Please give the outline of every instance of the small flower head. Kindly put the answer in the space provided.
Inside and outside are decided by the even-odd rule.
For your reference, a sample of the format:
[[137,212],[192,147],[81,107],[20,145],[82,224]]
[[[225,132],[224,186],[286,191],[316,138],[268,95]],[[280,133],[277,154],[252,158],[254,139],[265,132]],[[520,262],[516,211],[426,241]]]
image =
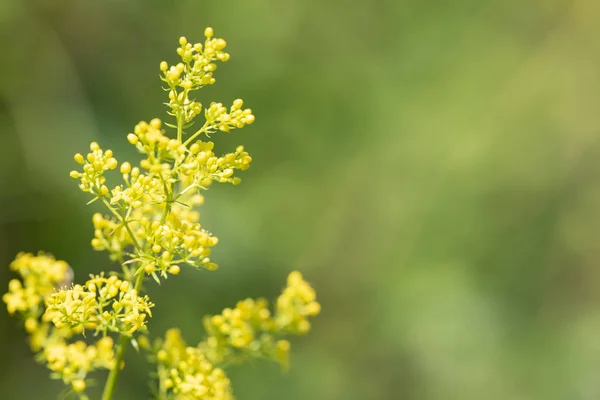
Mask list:
[[276,317],[277,324],[280,329],[299,334],[307,333],[310,329],[310,324],[307,318],[319,315],[321,308],[320,304],[316,300],[316,294],[314,290],[303,278],[300,272],[294,271],[288,275],[287,286],[277,300]]
[[100,198],[108,194],[108,188],[103,184],[107,181],[104,175],[105,171],[113,170],[118,166],[118,162],[113,156],[112,150],[103,151],[96,142],[92,142],[90,146],[90,151],[85,158],[79,153],[74,156],[75,161],[83,166],[83,171],[71,171],[70,176],[80,181],[79,187],[82,191],[94,194]]
[[316,301],[315,292],[303,278],[300,273],[295,271],[288,276],[288,285],[277,301],[275,315],[268,309],[268,302],[264,299],[248,299],[238,302],[235,308],[225,308],[221,314],[205,317],[204,324],[208,336],[206,340],[201,343],[200,347],[207,358],[214,363],[233,362],[242,361],[248,356],[273,359],[287,369],[289,363],[290,342],[279,338],[283,334],[304,334],[311,328],[307,318],[317,315],[320,310],[320,305]]
[[70,384],[76,392],[83,392],[86,388],[85,378],[90,372],[101,369],[112,369],[115,363],[114,352],[114,343],[111,337],[103,337],[94,344],[87,344],[82,341],[77,341],[73,343],[68,343],[63,340],[58,339],[51,342],[46,346],[43,352],[43,356],[50,370],[54,372],[56,376],[61,378],[65,384]]
[[58,328],[67,327],[77,333],[81,333],[88,329],[93,329],[98,332],[115,331],[128,336],[137,331],[145,331],[147,320],[151,315],[150,308],[154,306],[147,296],[139,296],[134,288],[130,287],[129,282],[120,280],[115,276],[106,277],[99,275],[93,277],[83,285],[76,285],[69,289],[63,289],[54,293],[47,301],[47,306],[44,319],[51,322]]
[[208,361],[200,349],[187,346],[181,337],[179,330],[172,329],[166,332],[164,340],[159,343],[155,358],[159,368],[159,378],[161,382],[161,386],[165,388],[167,392],[174,394],[176,398],[206,400],[233,400],[233,396],[230,381],[222,369],[216,367]]
[[20,253],[11,264],[11,269],[19,274],[22,280],[14,279],[9,282],[9,291],[3,296],[3,300],[7,305],[8,310],[11,315],[18,312],[31,316],[39,316],[42,311],[43,300],[49,297],[56,288],[62,286],[68,279],[72,273],[67,263],[63,261],[57,260],[52,256],[42,253],[36,256],[29,253]]

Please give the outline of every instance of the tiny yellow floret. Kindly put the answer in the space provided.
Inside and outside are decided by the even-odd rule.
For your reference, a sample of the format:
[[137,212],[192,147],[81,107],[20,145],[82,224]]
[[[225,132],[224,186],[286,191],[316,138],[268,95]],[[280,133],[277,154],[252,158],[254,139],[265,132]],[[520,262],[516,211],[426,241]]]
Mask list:
[[72,384],[73,390],[76,392],[81,392],[85,390],[86,389],[86,385],[85,381],[80,379],[77,379],[72,382]]
[[78,163],[82,165],[86,164],[85,163],[85,160],[82,154],[78,153],[74,155],[74,160]]
[[138,142],[138,137],[134,134],[131,133],[127,135],[127,139],[132,145],[136,145]]
[[37,320],[33,318],[28,318],[25,322],[25,328],[28,333],[34,333],[38,326],[39,325]]
[[149,263],[144,266],[144,270],[147,274],[151,274],[151,273],[155,272],[156,269],[154,264],[153,263]]
[[129,162],[125,162],[121,165],[120,170],[120,172],[123,174],[129,174],[129,173],[131,170],[131,165]]

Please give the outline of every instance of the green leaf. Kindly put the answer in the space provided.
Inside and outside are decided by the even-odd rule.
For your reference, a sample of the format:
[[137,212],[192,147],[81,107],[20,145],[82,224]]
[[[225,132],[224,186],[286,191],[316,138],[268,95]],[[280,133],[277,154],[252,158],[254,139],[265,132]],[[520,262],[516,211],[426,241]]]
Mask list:
[[155,273],[157,272],[154,272],[151,274],[153,278],[156,282],[156,283],[160,285],[160,280],[157,274]]
[[95,197],[95,198],[86,203],[86,205],[89,205],[93,203],[99,199],[101,197]]

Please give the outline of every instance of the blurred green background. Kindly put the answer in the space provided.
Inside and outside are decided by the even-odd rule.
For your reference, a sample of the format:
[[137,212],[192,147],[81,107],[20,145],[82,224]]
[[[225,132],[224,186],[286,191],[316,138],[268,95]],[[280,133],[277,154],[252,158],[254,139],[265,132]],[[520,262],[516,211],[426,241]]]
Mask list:
[[[532,0],[284,1],[0,0],[0,266],[0,288],[12,277],[7,266],[17,252],[45,250],[70,263],[79,279],[108,267],[106,255],[91,251],[91,215],[95,209],[69,176],[74,152],[84,152],[92,139],[113,150],[120,161],[137,157],[124,138],[138,121],[165,116],[158,65],[163,58],[173,63],[179,35],[198,41],[209,24],[227,41],[232,61],[219,67],[216,86],[201,91],[201,101],[244,99],[258,118],[252,127],[213,137],[222,152],[243,143],[255,159],[241,186],[220,185],[208,192],[202,223],[221,239],[213,257],[222,267],[215,273],[188,271],[159,288],[148,284],[157,306],[150,326],[156,334],[177,325],[192,343],[201,337],[201,318],[250,295],[276,297],[289,270],[299,269],[316,288],[324,309],[309,336],[293,339],[292,369],[283,375],[275,365],[254,363],[230,371],[238,399],[343,400],[382,399],[416,400],[459,399],[600,399],[600,29],[600,3],[593,0]],[[63,387],[31,358],[23,332],[2,306],[0,313],[0,391],[3,399],[53,399]],[[130,350],[127,368],[119,383],[117,399],[148,399],[144,359]]]

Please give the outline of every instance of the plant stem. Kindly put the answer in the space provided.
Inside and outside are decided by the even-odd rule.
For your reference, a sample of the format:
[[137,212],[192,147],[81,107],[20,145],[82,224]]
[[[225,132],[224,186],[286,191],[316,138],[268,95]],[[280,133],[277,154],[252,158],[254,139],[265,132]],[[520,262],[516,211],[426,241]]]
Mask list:
[[114,392],[123,360],[127,344],[129,340],[126,336],[122,335],[120,339],[117,349],[116,354],[115,365],[111,370],[107,379],[103,393],[102,400],[111,400]]
[[177,139],[180,143],[182,140],[182,118],[177,117]]
[[165,203],[165,208],[163,211],[160,223],[161,225],[165,225],[166,219],[171,209],[172,198],[172,194],[170,190],[166,180],[160,175],[161,180],[162,180],[164,191],[166,196]]
[[101,199],[106,206],[123,224],[131,238],[134,243],[134,245],[138,250],[141,249],[141,248],[134,234],[129,226],[125,215],[120,215],[114,208],[106,198],[102,197]]
[[[125,335],[121,335],[116,352],[115,364],[111,370],[107,379],[102,396],[101,400],[111,400],[117,383],[119,373],[123,362],[126,349],[130,338]],[[144,271],[140,271],[136,279],[135,288],[136,293],[140,292],[141,287],[144,277]]]
[[206,132],[206,130],[209,126],[209,122],[207,120],[204,125],[196,132],[183,143],[183,145],[187,147],[197,136],[201,134]]

